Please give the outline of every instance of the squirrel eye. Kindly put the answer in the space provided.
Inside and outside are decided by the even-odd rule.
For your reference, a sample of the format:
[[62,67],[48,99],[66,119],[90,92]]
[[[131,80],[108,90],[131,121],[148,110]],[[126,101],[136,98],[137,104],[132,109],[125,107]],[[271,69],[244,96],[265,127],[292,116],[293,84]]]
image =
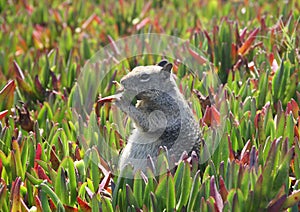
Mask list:
[[141,81],[145,81],[144,82],[149,80],[150,79],[150,75],[148,74],[142,74],[140,77]]

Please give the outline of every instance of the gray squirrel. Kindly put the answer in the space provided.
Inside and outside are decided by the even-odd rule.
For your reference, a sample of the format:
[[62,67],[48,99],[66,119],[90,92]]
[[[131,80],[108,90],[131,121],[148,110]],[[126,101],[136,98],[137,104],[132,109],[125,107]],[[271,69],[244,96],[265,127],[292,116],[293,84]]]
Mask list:
[[[129,137],[126,145],[122,151],[119,161],[119,167],[121,171],[127,164],[131,164],[135,171],[140,170],[145,172],[147,165],[147,157],[151,156],[155,161],[158,155],[160,147],[166,147],[168,151],[168,155],[172,156],[175,161],[179,160],[183,152],[191,153],[193,151],[199,154],[201,135],[198,122],[194,119],[192,111],[179,90],[173,77],[171,72],[173,65],[164,59],[156,65],[142,66],[135,67],[133,70],[121,79],[120,84],[122,89],[115,101],[115,105],[122,111],[128,115],[134,123],[135,127]],[[134,98],[137,100],[136,104],[132,103]]]

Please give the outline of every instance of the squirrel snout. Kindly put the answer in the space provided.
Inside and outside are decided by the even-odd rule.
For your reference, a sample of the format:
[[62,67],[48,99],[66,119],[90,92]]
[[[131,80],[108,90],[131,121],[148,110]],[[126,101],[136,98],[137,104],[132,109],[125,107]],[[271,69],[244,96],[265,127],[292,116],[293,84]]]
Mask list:
[[126,79],[122,78],[120,81],[120,84],[125,87],[126,85]]

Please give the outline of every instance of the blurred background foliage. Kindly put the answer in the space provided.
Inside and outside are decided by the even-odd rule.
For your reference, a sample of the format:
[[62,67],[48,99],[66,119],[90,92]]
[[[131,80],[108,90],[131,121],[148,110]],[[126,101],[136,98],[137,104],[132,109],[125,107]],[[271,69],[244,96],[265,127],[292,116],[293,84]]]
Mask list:
[[[10,1],[0,0],[0,195],[0,211],[47,211],[51,210],[72,211],[164,211],[217,211],[228,210],[232,211],[279,210],[299,211],[300,158],[299,137],[300,129],[299,106],[300,101],[299,64],[300,60],[299,35],[300,6],[299,1],[235,1],[213,0],[209,1],[181,0],[125,1],[57,1],[35,0]],[[202,58],[210,62],[218,74],[226,92],[226,105],[223,109],[228,112],[225,131],[220,143],[210,161],[198,167],[197,156],[184,157],[172,174],[168,172],[158,177],[135,176],[135,179],[121,179],[112,175],[97,146],[86,151],[78,139],[72,116],[72,92],[81,69],[99,49],[123,37],[139,33],[163,33],[180,37],[200,51],[190,50],[190,54],[201,64]],[[207,94],[201,87],[201,81],[194,78],[180,61],[174,60],[174,72],[183,91],[189,90],[195,93],[189,100],[200,122],[205,139],[212,119],[218,120],[219,108],[215,108],[204,101]],[[99,128],[111,147],[117,152],[122,148],[130,129],[129,124],[122,132],[113,125],[111,105],[105,105],[90,115],[98,118],[95,127]],[[117,67],[118,72],[108,74],[103,82],[102,96],[113,94],[115,90],[111,80],[118,80],[131,68],[137,65],[145,65],[157,63],[160,57],[141,56],[130,58]],[[164,160],[154,166],[167,166]],[[84,132],[84,137],[93,138],[89,132]],[[149,168],[148,176],[154,175]]]

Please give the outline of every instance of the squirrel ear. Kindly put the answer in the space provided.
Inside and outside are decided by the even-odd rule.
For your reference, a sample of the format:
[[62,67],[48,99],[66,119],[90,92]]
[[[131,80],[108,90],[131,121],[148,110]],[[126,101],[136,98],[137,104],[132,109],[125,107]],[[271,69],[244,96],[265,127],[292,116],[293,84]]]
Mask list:
[[164,59],[157,64],[157,65],[163,67],[169,62],[165,59]]
[[172,63],[168,63],[164,65],[162,70],[167,71],[165,72],[171,73],[172,67],[173,67]]

